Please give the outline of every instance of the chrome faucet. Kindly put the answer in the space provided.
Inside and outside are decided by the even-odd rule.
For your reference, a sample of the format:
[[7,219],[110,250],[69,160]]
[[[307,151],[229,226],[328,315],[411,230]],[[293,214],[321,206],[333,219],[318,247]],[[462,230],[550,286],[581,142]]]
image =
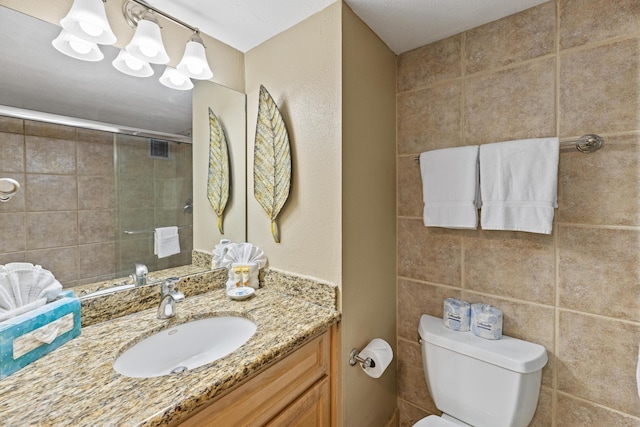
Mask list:
[[176,290],[175,287],[179,280],[179,277],[173,277],[165,280],[161,285],[161,301],[158,308],[157,317],[159,319],[167,319],[175,316],[176,311],[174,305],[183,301],[185,297],[184,294]]
[[145,264],[139,263],[135,263],[135,272],[129,276],[133,279],[134,284],[137,286],[142,286],[147,284],[147,279],[148,269]]

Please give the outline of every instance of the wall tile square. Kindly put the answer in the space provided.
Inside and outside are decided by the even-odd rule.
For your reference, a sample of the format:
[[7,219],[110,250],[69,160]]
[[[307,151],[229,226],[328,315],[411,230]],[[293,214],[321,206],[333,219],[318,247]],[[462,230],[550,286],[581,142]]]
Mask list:
[[85,278],[106,276],[113,275],[115,271],[116,247],[115,242],[100,243],[78,246],[79,255],[78,262],[78,277]]
[[633,321],[640,322],[640,230],[601,229],[561,226],[558,234],[559,256],[559,303],[561,307]]
[[113,176],[78,176],[78,209],[87,210],[104,210],[115,209],[116,204],[115,199],[115,180]]
[[424,374],[420,345],[416,342],[410,342],[403,340],[399,340],[397,349],[398,355],[398,370],[397,374],[398,388],[398,397],[407,401],[423,409],[432,413],[439,413],[428,390]]
[[82,244],[102,242],[114,241],[116,237],[116,210],[95,210],[84,211],[82,210],[78,212],[78,243]]
[[78,196],[76,175],[57,175],[35,174],[27,174],[27,188],[26,207],[29,212],[42,211],[63,211],[76,210],[78,206]]
[[26,239],[25,214],[21,212],[17,213],[0,213],[0,235],[2,238],[0,241],[0,253],[24,251],[26,248]]
[[607,137],[604,148],[594,155],[587,155],[574,151],[561,153],[559,168],[557,221],[563,223],[640,226],[640,136],[634,135]]
[[527,60],[554,53],[555,29],[555,2],[547,2],[538,6],[476,28],[468,31],[465,38],[466,73],[470,74]]
[[397,260],[399,276],[441,284],[461,287],[462,232],[458,230],[449,230],[425,227],[422,220],[398,218],[398,256]]
[[14,133],[19,134],[24,134],[24,120],[22,119],[4,116],[0,116],[0,132]]
[[553,304],[555,300],[555,263],[554,236],[530,233],[502,231],[471,231],[465,234],[464,243],[464,266],[465,288],[470,290],[546,304]]
[[124,175],[120,175],[118,182],[118,205],[124,207],[147,208],[153,208],[155,205],[155,184],[153,175],[146,176]]
[[554,412],[553,408],[554,392],[550,389],[543,387],[541,387],[537,408],[533,418],[528,427],[548,427],[553,426],[553,416]]
[[80,140],[77,142],[78,170],[78,174],[85,175],[105,175],[114,176],[114,152],[113,141],[88,141]]
[[560,100],[559,104],[560,130],[560,137],[578,136],[588,133],[598,133],[619,132],[640,129],[640,118],[638,114],[640,106],[640,40],[636,38],[589,49],[567,52],[560,55]]
[[60,281],[63,287],[67,287],[67,283],[75,281],[78,277],[78,250],[76,245],[69,247],[59,247],[50,249],[36,250],[31,250],[27,252],[27,261],[32,263],[41,265],[44,268],[52,272],[58,281]]
[[24,172],[24,136],[20,134],[0,132],[0,172]]
[[412,154],[434,149],[462,145],[460,132],[461,116],[461,88],[460,83],[452,83],[418,91],[398,94],[397,101],[397,137],[399,154]]
[[398,336],[410,340],[416,340],[418,335],[418,330],[420,318],[423,314],[439,317],[443,317],[443,306],[445,298],[461,298],[462,293],[459,289],[455,289],[416,282],[403,279],[398,279],[397,292],[397,302],[398,312],[404,314],[397,321]]
[[399,411],[399,427],[412,427],[415,423],[423,418],[427,417],[430,413],[419,408],[408,402],[403,399],[398,399],[397,403]]
[[11,253],[0,253],[0,265],[2,265],[15,262],[26,262],[26,252],[13,252]]
[[561,50],[590,43],[598,42],[612,38],[638,33],[640,26],[640,3],[636,0],[557,0],[559,7],[559,23],[560,44]]
[[397,91],[401,92],[419,88],[439,82],[458,78],[461,74],[461,47],[462,39],[461,34],[453,37],[447,38],[405,53],[399,56],[397,60]]
[[576,399],[559,392],[557,402],[557,425],[564,427],[604,426],[627,427],[640,427],[640,422],[637,418],[633,418],[597,405],[584,401]]
[[26,136],[26,158],[27,172],[32,173],[55,174],[76,174],[76,142],[69,140],[56,140],[42,137]]
[[419,162],[415,160],[415,155],[409,156],[401,156],[397,158],[397,208],[399,216],[403,216],[422,217],[424,204],[423,201],[421,175]]
[[29,135],[43,137],[47,139],[57,139],[76,140],[76,128],[68,126],[49,123],[29,120],[24,120],[24,131],[25,135]]
[[149,156],[149,140],[146,138],[122,135],[118,135],[116,142],[118,160],[119,174],[126,176],[144,176],[146,177],[153,176],[154,170],[154,159]]
[[553,136],[556,134],[555,125],[555,95],[554,91],[555,63],[554,57],[535,61],[510,69],[479,77],[470,77],[467,82],[465,104],[465,145],[472,145],[518,139]]
[[565,392],[626,413],[636,417],[640,417],[640,408],[634,374],[637,360],[638,344],[640,340],[640,325],[560,310],[559,317],[558,357],[561,362],[558,368],[558,390]]
[[77,211],[63,212],[31,212],[27,213],[27,246],[30,250],[65,246],[69,246],[77,244]]

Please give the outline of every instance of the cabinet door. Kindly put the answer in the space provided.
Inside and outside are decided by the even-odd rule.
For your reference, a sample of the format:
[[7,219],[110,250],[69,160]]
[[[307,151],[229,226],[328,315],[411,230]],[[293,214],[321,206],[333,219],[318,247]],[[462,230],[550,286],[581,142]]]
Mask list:
[[284,410],[266,426],[272,427],[330,427],[330,382],[328,377],[324,377]]
[[262,372],[253,378],[231,390],[228,394],[210,404],[181,423],[179,427],[263,426],[312,388],[321,380],[329,377],[331,359],[330,352],[331,332],[328,331],[304,345],[271,367]]

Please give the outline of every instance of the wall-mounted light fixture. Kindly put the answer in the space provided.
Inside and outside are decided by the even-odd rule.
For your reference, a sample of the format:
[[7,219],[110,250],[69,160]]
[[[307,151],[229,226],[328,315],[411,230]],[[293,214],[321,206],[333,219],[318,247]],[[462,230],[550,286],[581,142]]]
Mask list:
[[[213,76],[205,52],[205,47],[198,29],[191,26],[139,0],[127,0],[123,5],[123,12],[125,20],[135,31],[133,38],[112,63],[117,70],[134,77],[149,77],[155,73],[150,64],[167,64],[170,60],[162,40],[161,29],[155,14],[160,15],[169,20],[191,30],[193,34],[186,43],[184,54],[176,68],[167,66],[160,79],[161,84],[174,89],[188,90],[194,87],[190,79],[206,80]],[[52,42],[53,46],[62,53],[77,59],[88,61],[100,61],[104,57],[97,44],[113,44],[117,40],[107,20],[104,4],[105,0],[75,0],[67,15],[60,21],[63,29],[59,36]]]

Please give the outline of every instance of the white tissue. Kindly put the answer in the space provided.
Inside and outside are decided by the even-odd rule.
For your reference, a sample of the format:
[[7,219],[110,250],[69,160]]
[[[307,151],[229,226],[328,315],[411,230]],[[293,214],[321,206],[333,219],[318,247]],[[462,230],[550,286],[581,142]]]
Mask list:
[[389,365],[393,358],[393,351],[390,345],[384,340],[380,338],[375,338],[357,355],[363,359],[371,358],[373,361],[375,366],[371,367],[362,367],[362,368],[366,374],[373,378],[379,378],[384,372]]
[[230,244],[221,263],[229,267],[229,280],[227,283],[227,288],[232,281],[235,287],[235,279],[234,266],[249,266],[250,270],[250,275],[249,286],[257,289],[259,286],[258,274],[260,269],[266,266],[267,258],[263,251],[258,247],[246,242],[240,243]]
[[468,302],[453,298],[447,298],[444,300],[443,319],[444,326],[456,331],[470,331],[471,306]]
[[214,247],[212,261],[212,269],[219,268],[227,268],[229,264],[224,264],[223,260],[225,255],[232,243],[229,239],[222,239],[219,244]]
[[28,263],[10,263],[0,267],[0,321],[10,318],[42,306],[48,302],[52,301],[57,297],[62,286],[55,278],[51,272],[43,268],[39,265],[35,265]]
[[487,339],[496,340],[501,339],[502,335],[503,315],[500,310],[488,304],[471,304],[471,332],[475,335]]

